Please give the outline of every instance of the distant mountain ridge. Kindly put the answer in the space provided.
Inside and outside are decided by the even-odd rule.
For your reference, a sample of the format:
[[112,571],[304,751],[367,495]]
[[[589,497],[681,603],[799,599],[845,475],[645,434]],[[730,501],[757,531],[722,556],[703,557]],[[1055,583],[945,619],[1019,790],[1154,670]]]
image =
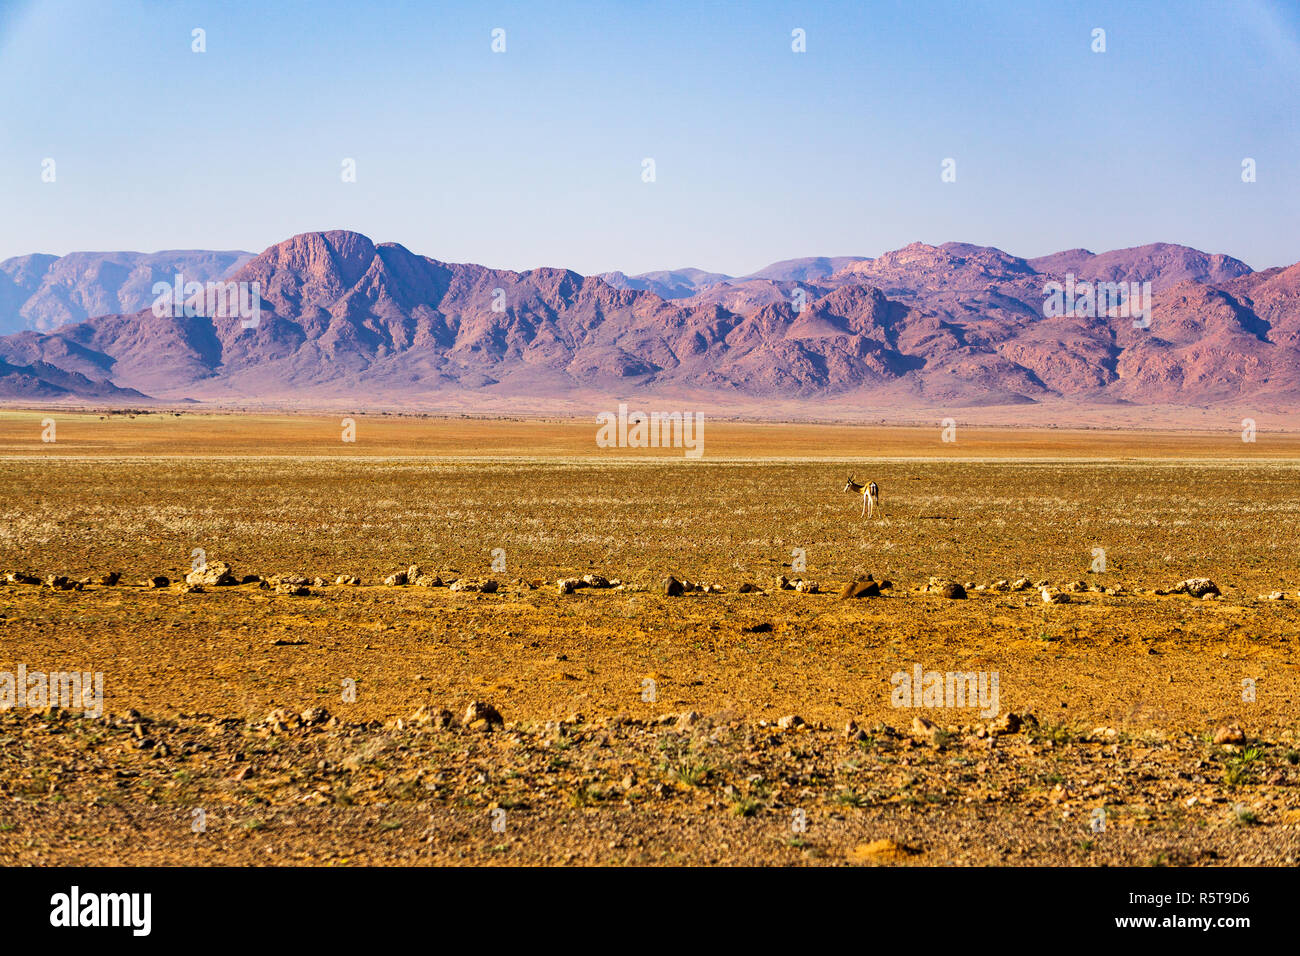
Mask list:
[[[1300,266],[1255,273],[1237,259],[1164,243],[1103,253],[1073,250],[1027,260],[988,246],[915,243],[877,257],[813,257],[782,262],[740,279],[692,269],[590,277],[551,267],[520,272],[438,261],[346,230],[296,235],[220,273],[229,281],[258,283],[262,308],[257,328],[242,328],[238,319],[155,315],[146,309],[95,316],[52,330],[30,329],[0,338],[0,398],[44,401],[33,381],[90,399],[97,388],[133,389],[161,400],[334,402],[421,406],[453,394],[464,399],[511,396],[558,402],[582,395],[683,394],[742,403],[836,398],[837,403],[969,406],[1063,400],[1091,403],[1202,405],[1246,399],[1300,401]],[[1143,330],[1117,315],[1044,316],[1044,284],[1069,273],[1081,280],[1151,282],[1153,325]],[[2,264],[15,285],[53,267],[25,257]],[[211,257],[192,267],[218,270],[225,260]]]
[[99,253],[79,251],[62,257],[40,254],[16,257],[0,261],[0,335],[30,329],[49,331],[69,323],[111,313],[134,313],[150,306],[155,298],[152,292],[155,281],[171,282],[178,271],[194,281],[205,282],[224,276],[254,257],[252,253],[236,251],[223,252],[191,250],[150,253],[122,252]]

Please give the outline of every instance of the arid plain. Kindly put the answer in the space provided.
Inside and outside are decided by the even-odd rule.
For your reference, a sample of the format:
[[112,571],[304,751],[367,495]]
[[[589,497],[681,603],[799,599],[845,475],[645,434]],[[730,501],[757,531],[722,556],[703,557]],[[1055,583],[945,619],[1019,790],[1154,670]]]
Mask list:
[[[1294,864],[1300,856],[1300,434],[1262,431],[1249,443],[1230,417],[1220,431],[1170,432],[995,428],[885,427],[707,422],[703,456],[595,447],[592,421],[354,416],[355,441],[343,442],[342,416],[0,411],[0,570],[68,584],[0,583],[0,670],[103,672],[103,717],[19,707],[0,711],[0,863],[435,863]],[[894,706],[892,674],[922,670],[998,675],[998,709]],[[247,583],[184,588],[197,549]],[[868,522],[843,487],[847,475],[880,483],[882,511]],[[841,587],[867,573],[889,585],[877,596],[841,600]],[[1213,580],[1218,598],[1159,593],[1194,577]],[[586,574],[621,583],[562,592],[556,581]],[[933,577],[961,583],[965,599],[924,589]],[[666,595],[667,575],[711,588]],[[382,583],[417,564],[425,584]],[[781,589],[777,577],[818,583],[816,593]]]

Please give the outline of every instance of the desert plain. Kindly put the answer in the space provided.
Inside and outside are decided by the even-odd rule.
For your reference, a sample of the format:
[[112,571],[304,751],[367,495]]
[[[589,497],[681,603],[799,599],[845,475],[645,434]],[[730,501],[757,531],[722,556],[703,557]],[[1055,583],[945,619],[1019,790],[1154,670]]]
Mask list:
[[[941,427],[708,422],[701,459],[673,450],[597,449],[591,420],[353,415],[351,442],[338,415],[11,408],[0,413],[0,575],[0,672],[102,672],[103,714],[47,706],[0,709],[0,864],[410,864],[1293,865],[1300,856],[1300,434],[1262,430],[1247,443],[1236,421],[1197,431],[963,427],[944,442]],[[898,706],[895,675],[922,670],[998,676],[997,708]],[[843,487],[848,475],[880,484],[881,511],[869,521]],[[186,574],[220,561],[240,584],[185,585]],[[883,587],[877,596],[840,598],[842,587],[869,574]],[[1210,579],[1219,594],[1164,593],[1186,579]],[[422,583],[383,583],[414,565]],[[943,597],[937,581],[960,583],[965,598]],[[611,586],[556,586],[589,574]],[[667,576],[701,587],[668,595]]]

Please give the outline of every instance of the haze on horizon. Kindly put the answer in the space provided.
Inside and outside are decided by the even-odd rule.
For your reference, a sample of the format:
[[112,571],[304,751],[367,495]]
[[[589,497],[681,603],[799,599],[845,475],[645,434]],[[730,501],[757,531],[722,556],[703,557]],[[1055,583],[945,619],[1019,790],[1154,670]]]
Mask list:
[[[88,0],[13,0],[0,7],[0,256],[89,250],[261,249],[297,233],[345,227],[438,259],[520,269],[553,264],[588,274],[693,267],[740,275],[777,260],[812,255],[875,255],[913,242],[977,242],[1028,258],[1080,246],[1098,252],[1162,240],[1235,256],[1257,269],[1299,261],[1300,163],[1300,12],[1276,0],[1156,6],[1086,2],[1047,10],[1031,3],[756,4],[742,11],[729,4],[495,6],[376,3],[361,16],[343,2],[291,3],[271,12],[249,2],[95,3]],[[205,30],[206,53],[191,52],[193,29]],[[341,181],[345,158],[356,160],[356,183]],[[956,159],[956,182],[940,181],[946,158]],[[1256,162],[1257,182],[1241,181],[1245,157]],[[41,181],[44,159],[56,160],[56,182]],[[791,50],[794,29],[806,34],[806,53]],[[1092,51],[1097,27],[1105,30],[1106,52]],[[642,181],[645,158],[655,162],[655,182]],[[497,28],[505,30],[505,52],[491,50]]]

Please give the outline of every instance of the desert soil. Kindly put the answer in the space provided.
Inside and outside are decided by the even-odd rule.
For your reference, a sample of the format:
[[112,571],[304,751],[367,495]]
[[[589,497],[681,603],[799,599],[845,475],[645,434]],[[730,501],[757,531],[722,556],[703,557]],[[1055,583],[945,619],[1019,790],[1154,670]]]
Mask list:
[[[102,671],[104,716],[19,707],[0,712],[0,862],[10,864],[407,863],[1294,864],[1300,856],[1300,501],[1300,437],[1266,433],[1245,444],[1238,430],[1160,433],[962,428],[946,443],[938,430],[708,423],[704,458],[595,448],[589,422],[357,417],[356,443],[341,443],[339,417],[56,413],[57,441],[41,442],[43,412],[0,412],[0,570],[90,580],[79,588],[0,583],[0,672]],[[925,669],[999,675],[998,717],[970,708],[893,706],[891,675]],[[196,551],[244,576],[308,578],[303,595],[250,583],[182,589]],[[497,581],[495,593],[381,583],[412,564],[444,580]],[[882,514],[866,522],[842,487],[849,472],[881,485]],[[892,584],[877,597],[839,600],[840,586],[866,573]],[[1217,583],[1219,599],[1153,593],[1198,576]],[[623,582],[561,594],[554,581],[587,573]],[[661,586],[668,574],[722,588],[668,597]],[[965,600],[923,590],[933,575],[968,585]],[[472,701],[491,704],[503,718],[465,726],[462,717]],[[818,594],[779,589],[778,576],[818,582]],[[1069,594],[1069,603],[1044,604],[1037,582]],[[1240,726],[1244,741],[1214,742],[1227,725]],[[987,588],[1023,577],[1036,585],[1021,591]]]

